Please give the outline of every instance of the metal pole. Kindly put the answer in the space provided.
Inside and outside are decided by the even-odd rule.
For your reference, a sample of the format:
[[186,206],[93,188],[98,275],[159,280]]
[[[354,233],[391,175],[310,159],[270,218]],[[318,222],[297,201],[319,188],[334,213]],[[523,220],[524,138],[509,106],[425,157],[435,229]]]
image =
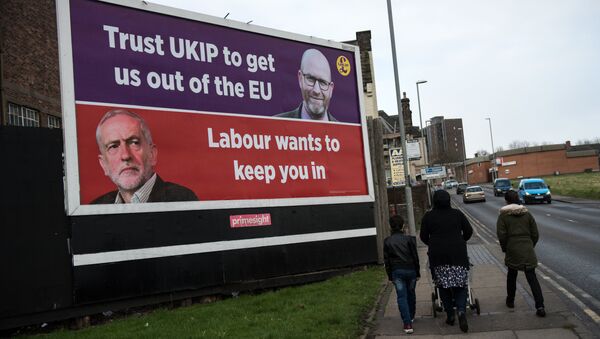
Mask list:
[[419,88],[419,84],[422,84],[428,82],[425,80],[419,80],[421,81],[417,81],[416,84],[418,100],[418,105],[420,122],[420,126],[421,130],[423,129],[422,124],[421,110],[420,99]]
[[485,118],[489,123],[490,134],[492,147],[493,164],[492,169],[492,183],[495,179],[495,173],[496,161],[494,147],[492,129],[491,118]]
[[468,183],[468,176],[466,164],[466,148],[464,136],[464,128],[463,130],[463,158],[464,176],[464,182]]
[[[420,101],[419,84],[422,84],[428,82],[425,80],[421,80],[416,82],[417,93],[418,101],[419,116],[420,120],[421,138],[425,143],[425,149],[426,147],[427,148],[427,142],[425,138],[423,138],[424,130],[423,131],[422,121],[421,108]],[[430,188],[430,184],[428,178],[426,181],[426,185],[428,201],[428,206],[431,206],[431,198],[429,192]],[[424,158],[425,158],[425,164],[427,168],[428,166],[428,154],[427,149],[426,149]]]
[[409,229],[411,235],[416,235],[415,221],[414,216],[411,185],[406,146],[406,136],[401,107],[401,99],[399,79],[398,74],[397,59],[395,41],[391,3],[391,0],[387,0],[387,4],[388,14],[390,33],[392,52],[394,72],[396,92],[399,121],[403,154],[403,164],[405,175],[405,191]]

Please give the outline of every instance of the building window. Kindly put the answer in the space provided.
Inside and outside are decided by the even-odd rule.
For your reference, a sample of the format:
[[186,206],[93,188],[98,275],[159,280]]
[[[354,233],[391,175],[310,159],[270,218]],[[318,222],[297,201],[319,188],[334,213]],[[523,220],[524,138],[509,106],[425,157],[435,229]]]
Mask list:
[[8,103],[8,124],[13,126],[36,127],[40,127],[39,120],[39,111],[35,110],[22,106],[11,103]]
[[48,119],[47,124],[48,128],[61,128],[61,118],[55,116],[49,115],[48,114]]

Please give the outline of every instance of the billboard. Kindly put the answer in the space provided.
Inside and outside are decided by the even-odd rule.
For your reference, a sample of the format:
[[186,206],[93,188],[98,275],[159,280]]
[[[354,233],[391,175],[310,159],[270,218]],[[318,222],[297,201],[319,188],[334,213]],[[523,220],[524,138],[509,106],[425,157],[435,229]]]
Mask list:
[[57,4],[62,101],[65,137],[67,211],[69,215],[83,215],[256,207],[268,207],[366,202],[374,200],[365,116],[363,111],[359,51],[356,46],[289,33],[138,1],[59,0]]
[[415,139],[411,140],[407,140],[406,143],[406,147],[409,161],[410,160],[417,160],[421,159],[420,144],[420,139]]
[[406,181],[404,169],[403,159],[403,151],[401,147],[395,148],[390,148],[389,152],[390,156],[390,166],[391,172],[392,186],[398,187],[399,186],[406,186]]

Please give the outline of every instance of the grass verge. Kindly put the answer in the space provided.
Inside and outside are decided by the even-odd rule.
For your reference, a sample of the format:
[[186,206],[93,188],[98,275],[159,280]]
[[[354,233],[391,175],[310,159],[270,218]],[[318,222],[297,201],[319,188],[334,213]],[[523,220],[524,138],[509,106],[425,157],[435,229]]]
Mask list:
[[600,172],[592,172],[594,173],[589,173],[567,174],[555,176],[549,176],[543,177],[547,184],[551,186],[551,190],[552,194],[568,196],[587,199],[596,199],[600,200]]
[[385,279],[384,267],[372,267],[364,270],[333,278],[323,282],[294,287],[290,287],[255,295],[246,295],[209,304],[200,304],[174,309],[157,309],[150,313],[114,320],[108,323],[79,330],[61,330],[37,336],[47,338],[217,338],[355,338],[363,333],[365,318],[373,306]]

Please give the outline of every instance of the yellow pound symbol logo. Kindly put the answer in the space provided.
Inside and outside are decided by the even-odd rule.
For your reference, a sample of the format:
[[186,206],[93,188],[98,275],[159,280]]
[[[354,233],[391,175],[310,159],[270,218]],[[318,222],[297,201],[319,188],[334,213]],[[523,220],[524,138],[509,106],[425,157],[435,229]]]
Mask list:
[[350,73],[351,69],[350,62],[347,57],[343,56],[339,56],[336,61],[336,66],[338,71],[341,75],[346,76]]

